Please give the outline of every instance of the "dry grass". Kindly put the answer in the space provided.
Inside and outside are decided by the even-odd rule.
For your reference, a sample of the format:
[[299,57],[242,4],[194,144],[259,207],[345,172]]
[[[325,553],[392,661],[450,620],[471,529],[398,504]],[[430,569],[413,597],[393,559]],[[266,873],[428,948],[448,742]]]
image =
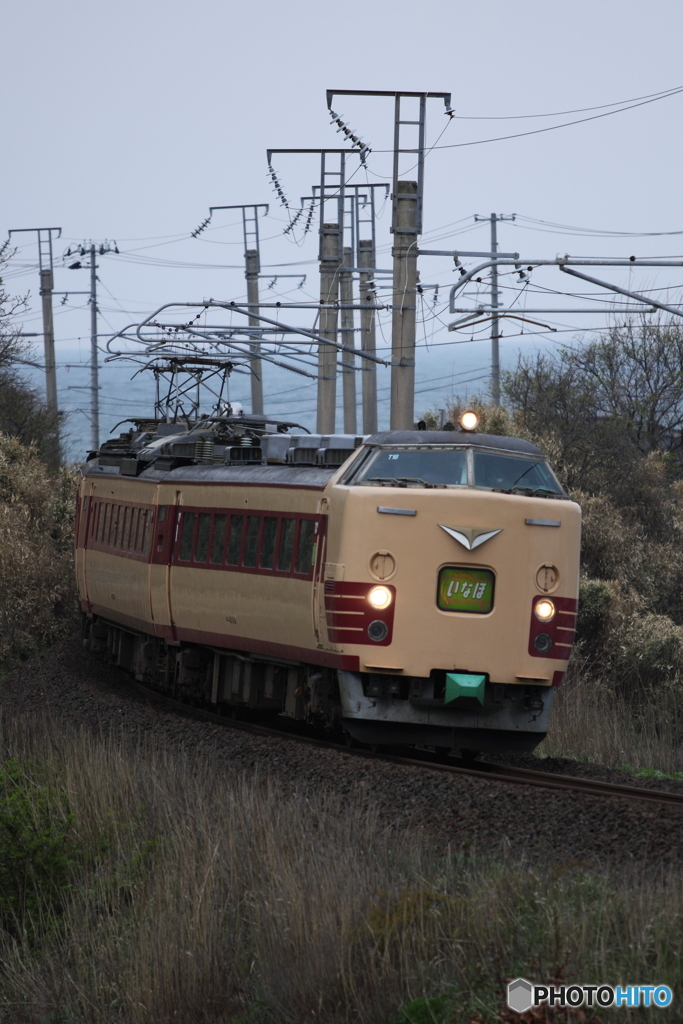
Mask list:
[[73,523],[75,504],[75,489],[73,476],[64,470],[53,476],[49,475],[35,448],[23,446],[19,439],[0,434],[0,676],[3,667],[19,658],[25,658],[42,644],[53,640],[73,626],[76,611],[73,560]]
[[683,771],[683,700],[675,689],[648,701],[646,692],[638,703],[617,691],[612,683],[606,682],[580,667],[571,667],[565,685],[558,691],[552,713],[549,736],[537,750],[538,754],[592,762],[615,768],[627,767],[645,772],[649,770],[672,774]]
[[59,907],[40,924],[37,944],[0,938],[0,1019],[5,1024],[186,1024],[280,1024],[304,1021],[393,1023],[410,1001],[444,994],[442,1007],[430,1017],[423,1002],[402,1021],[498,1021],[503,983],[517,974],[546,979],[563,967],[567,978],[582,981],[666,982],[680,992],[683,885],[678,874],[656,879],[642,872],[616,880],[581,868],[496,863],[465,854],[437,855],[418,835],[393,835],[356,799],[341,807],[338,797],[292,789],[285,791],[266,779],[225,779],[210,758],[173,753],[130,736],[103,740],[56,723],[20,720],[1,729],[0,754],[45,764],[69,800],[75,846],[86,852]]

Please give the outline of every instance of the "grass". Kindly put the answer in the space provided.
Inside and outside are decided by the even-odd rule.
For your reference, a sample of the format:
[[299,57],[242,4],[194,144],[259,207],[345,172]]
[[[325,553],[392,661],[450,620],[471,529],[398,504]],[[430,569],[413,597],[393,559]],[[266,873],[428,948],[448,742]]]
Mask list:
[[[359,800],[277,785],[266,777],[231,777],[207,755],[188,756],[133,736],[99,738],[59,722],[19,719],[0,724],[0,757],[24,783],[21,799],[45,805],[44,778],[51,781],[51,835],[67,831],[75,855],[57,901],[52,890],[42,906],[27,905],[17,927],[0,934],[0,1021],[7,1024],[295,1024],[314,1021],[329,1024],[446,1024],[501,1021],[504,985],[518,975],[541,981],[563,975],[574,981],[663,982],[682,990],[683,881],[677,872],[655,875],[640,867],[614,877],[574,865],[492,861],[481,854],[436,851],[416,833],[398,834],[381,826],[375,813]],[[16,766],[33,765],[22,777]]]
[[591,762],[649,777],[683,778],[683,701],[673,691],[660,695],[645,693],[637,702],[615,692],[614,687],[593,677],[583,669],[570,666],[567,682],[558,690],[551,716],[549,736],[537,749],[537,754]]

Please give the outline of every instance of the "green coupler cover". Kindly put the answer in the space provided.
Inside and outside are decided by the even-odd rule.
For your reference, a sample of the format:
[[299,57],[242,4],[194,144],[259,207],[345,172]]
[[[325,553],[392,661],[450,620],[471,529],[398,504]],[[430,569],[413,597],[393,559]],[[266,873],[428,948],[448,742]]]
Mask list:
[[464,673],[446,673],[445,694],[445,704],[463,696],[476,698],[483,706],[485,691],[485,675]]

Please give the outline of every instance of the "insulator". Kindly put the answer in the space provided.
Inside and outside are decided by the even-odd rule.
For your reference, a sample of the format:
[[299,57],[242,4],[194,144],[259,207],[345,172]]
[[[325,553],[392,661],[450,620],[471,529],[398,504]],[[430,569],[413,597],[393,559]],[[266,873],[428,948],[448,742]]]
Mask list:
[[214,438],[200,438],[195,443],[195,459],[203,461],[213,461],[214,445]]

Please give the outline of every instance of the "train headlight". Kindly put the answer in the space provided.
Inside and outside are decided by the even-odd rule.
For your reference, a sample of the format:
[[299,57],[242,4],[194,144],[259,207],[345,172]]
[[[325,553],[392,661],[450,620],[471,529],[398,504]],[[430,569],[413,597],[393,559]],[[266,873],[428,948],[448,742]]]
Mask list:
[[542,622],[548,622],[552,620],[556,613],[554,602],[548,599],[542,599],[537,602],[534,607],[534,612],[537,618]]
[[469,410],[462,413],[459,420],[460,426],[463,431],[471,432],[476,430],[479,422],[479,417],[476,412]]
[[372,606],[379,610],[385,609],[391,604],[392,598],[391,592],[387,587],[377,586],[371,589],[368,594],[368,599]]

